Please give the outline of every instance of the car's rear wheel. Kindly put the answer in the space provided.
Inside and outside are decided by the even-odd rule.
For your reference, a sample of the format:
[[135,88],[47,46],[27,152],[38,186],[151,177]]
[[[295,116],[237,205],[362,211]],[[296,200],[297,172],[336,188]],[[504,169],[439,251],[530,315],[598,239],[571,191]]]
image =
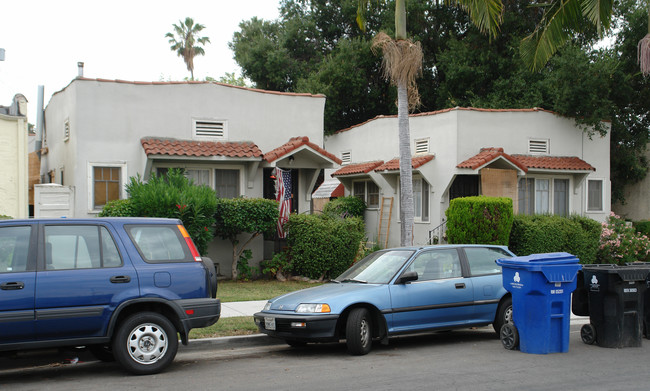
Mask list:
[[500,304],[497,310],[493,327],[496,333],[499,334],[504,324],[514,324],[513,320],[512,297],[506,297]]
[[348,352],[353,355],[364,355],[370,352],[372,345],[372,326],[370,314],[366,308],[356,308],[351,311],[348,317],[346,327],[346,339]]
[[113,341],[113,353],[117,361],[128,371],[135,374],[153,374],[161,371],[171,364],[177,352],[178,346],[178,339],[176,330],[171,322],[163,315],[151,312],[144,312],[129,316],[119,327]]

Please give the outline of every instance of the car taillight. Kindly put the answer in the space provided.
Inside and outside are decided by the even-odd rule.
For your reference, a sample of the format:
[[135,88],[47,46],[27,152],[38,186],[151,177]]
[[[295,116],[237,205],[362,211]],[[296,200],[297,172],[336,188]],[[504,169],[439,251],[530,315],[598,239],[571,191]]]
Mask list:
[[202,262],[202,259],[196,247],[186,229],[181,225],[177,225],[177,226],[185,240],[195,261],[198,262]]

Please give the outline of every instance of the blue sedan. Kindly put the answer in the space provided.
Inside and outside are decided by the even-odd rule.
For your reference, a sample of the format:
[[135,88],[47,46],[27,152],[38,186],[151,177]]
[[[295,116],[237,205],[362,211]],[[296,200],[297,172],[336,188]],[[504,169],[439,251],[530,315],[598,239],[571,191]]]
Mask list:
[[420,332],[492,325],[498,334],[502,324],[512,322],[512,299],[502,285],[501,269],[494,260],[515,256],[506,247],[489,245],[440,245],[424,247],[396,248],[375,252],[356,263],[339,277],[327,284],[290,293],[269,300],[262,311],[253,316],[261,333],[284,340],[291,346],[303,346],[309,342],[327,342],[345,339],[349,353],[356,355],[368,354],[375,338],[387,343],[390,336]]

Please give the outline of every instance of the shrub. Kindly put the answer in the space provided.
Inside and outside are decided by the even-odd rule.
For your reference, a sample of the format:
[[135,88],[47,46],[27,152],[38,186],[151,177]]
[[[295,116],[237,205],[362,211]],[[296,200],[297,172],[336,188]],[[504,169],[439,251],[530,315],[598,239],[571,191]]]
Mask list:
[[650,238],[650,221],[645,220],[647,221],[643,221],[633,222],[633,225],[637,232],[642,235],[649,236]]
[[288,240],[292,272],[314,279],[333,278],[339,275],[353,264],[365,234],[363,220],[358,217],[347,218],[343,219],[335,218],[325,215],[291,215],[288,224],[289,235]]
[[650,256],[650,240],[648,236],[637,233],[635,229],[632,225],[627,223],[617,215],[612,212],[606,222],[602,223],[602,232],[600,236],[600,244],[598,254],[598,261],[602,263],[614,263],[623,265],[629,262],[642,261],[646,261]]
[[509,249],[519,256],[541,253],[558,252],[567,252],[573,254],[584,264],[590,264],[596,262],[596,255],[598,248],[598,239],[601,231],[599,223],[591,219],[575,215],[570,217],[547,215],[515,215],[509,243]]
[[359,198],[352,196],[340,197],[326,203],[323,209],[323,214],[340,217],[359,217],[363,219],[366,206],[365,202]]
[[[231,271],[233,279],[237,279],[240,271],[247,271],[247,265],[248,259],[242,256],[247,245],[255,238],[260,235],[265,233],[274,232],[278,219],[279,210],[277,201],[257,198],[255,199],[239,198],[229,199],[221,198],[216,201],[214,217],[216,221],[215,230],[215,234],[223,239],[230,240],[233,246],[233,262]],[[238,235],[249,232],[251,236],[246,242],[239,246]]]
[[202,254],[206,254],[208,244],[213,238],[214,213],[217,199],[214,190],[206,186],[197,186],[183,175],[182,169],[170,169],[165,176],[153,176],[146,184],[142,182],[140,176],[132,177],[126,187],[127,192],[130,198],[130,204],[133,211],[133,216],[177,218],[181,220],[196,246],[198,251]]
[[4,215],[0,215],[0,220],[4,220],[13,219],[11,216]]
[[107,202],[106,204],[98,216],[101,217],[130,217],[134,216],[134,209],[132,205],[132,200],[128,199],[115,200]]
[[478,196],[453,199],[450,203],[450,207],[446,210],[447,222],[446,232],[449,243],[478,244],[499,244],[504,245],[508,244],[513,218],[513,204],[511,198]]

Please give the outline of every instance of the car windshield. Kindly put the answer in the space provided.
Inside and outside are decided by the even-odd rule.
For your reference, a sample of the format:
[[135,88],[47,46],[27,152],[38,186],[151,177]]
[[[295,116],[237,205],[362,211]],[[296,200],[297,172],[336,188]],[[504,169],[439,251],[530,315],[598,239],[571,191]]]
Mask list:
[[338,277],[335,282],[345,283],[348,282],[371,283],[388,283],[415,251],[405,250],[395,250],[393,251],[379,251],[371,254],[356,263],[349,269]]

